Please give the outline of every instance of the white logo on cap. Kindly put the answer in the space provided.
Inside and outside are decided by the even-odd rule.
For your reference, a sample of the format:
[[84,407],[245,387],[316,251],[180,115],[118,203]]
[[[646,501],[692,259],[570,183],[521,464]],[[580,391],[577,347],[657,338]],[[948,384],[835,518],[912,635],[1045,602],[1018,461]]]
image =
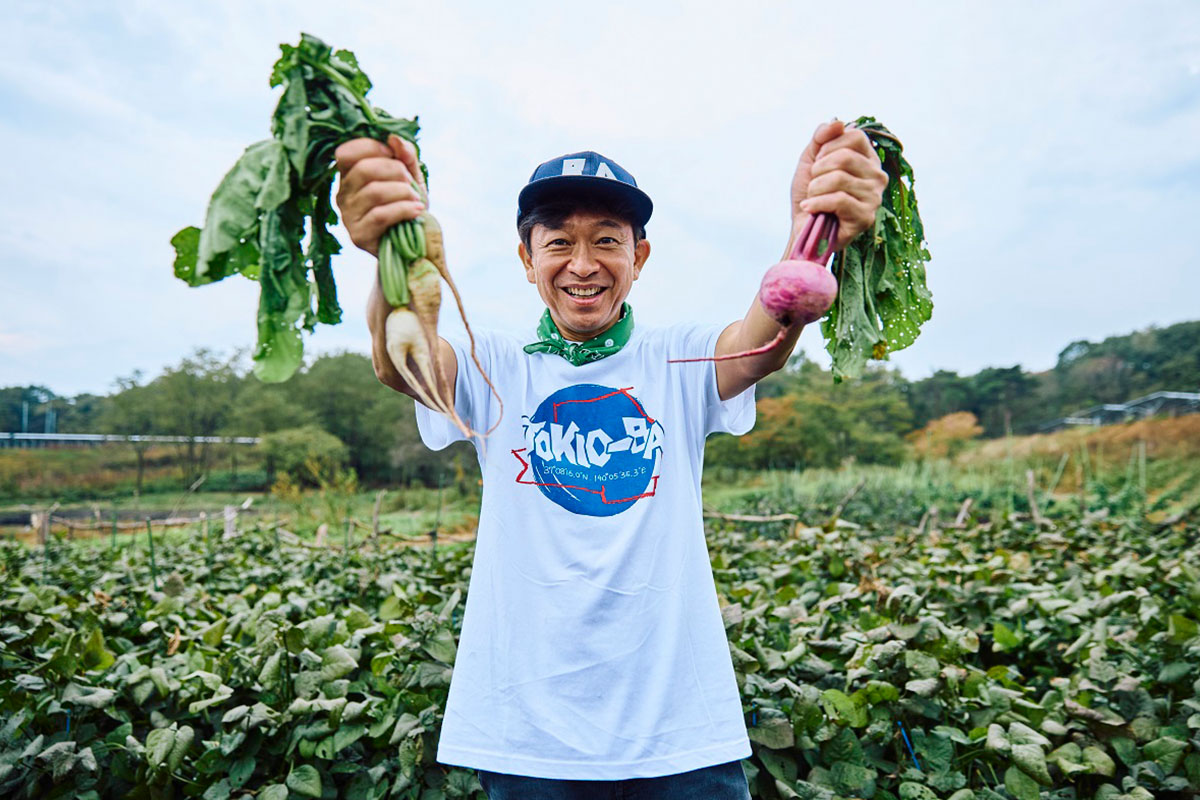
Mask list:
[[618,179],[605,162],[600,161],[596,173],[597,177],[607,178],[617,180]]
[[563,160],[561,175],[582,175],[586,163],[586,159],[578,158]]

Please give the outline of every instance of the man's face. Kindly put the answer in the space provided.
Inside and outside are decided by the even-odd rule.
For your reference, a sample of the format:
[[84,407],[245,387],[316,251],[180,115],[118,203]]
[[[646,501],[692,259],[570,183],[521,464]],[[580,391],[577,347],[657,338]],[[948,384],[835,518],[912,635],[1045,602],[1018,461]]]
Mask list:
[[519,250],[529,282],[535,284],[555,323],[566,338],[576,341],[585,341],[605,331],[619,319],[622,305],[650,252],[649,242],[644,239],[635,244],[631,225],[603,214],[575,211],[557,229],[538,224],[532,229],[530,250],[521,243]]

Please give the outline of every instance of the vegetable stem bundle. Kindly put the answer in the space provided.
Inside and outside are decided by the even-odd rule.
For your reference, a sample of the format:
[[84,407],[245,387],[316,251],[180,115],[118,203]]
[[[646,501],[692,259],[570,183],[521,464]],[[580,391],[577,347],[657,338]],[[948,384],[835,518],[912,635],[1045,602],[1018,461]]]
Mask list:
[[[330,262],[341,246],[327,228],[337,223],[330,196],[335,173],[334,152],[341,143],[363,136],[386,142],[395,135],[416,145],[417,121],[393,117],[365,100],[372,85],[351,51],[332,49],[316,37],[303,33],[298,45],[281,44],[281,56],[274,65],[269,85],[284,87],[272,120],[272,138],[251,144],[219,184],[210,201],[203,229],[190,226],[173,236],[175,275],[193,287],[218,281],[237,272],[260,283],[258,342],[254,355],[254,373],[266,383],[289,379],[303,360],[302,330],[313,331],[317,323],[336,324],[342,319]],[[440,277],[450,285],[471,342],[471,357],[483,373],[457,290],[446,267],[440,228],[430,214],[389,228],[379,243],[379,278],[385,299],[394,309],[387,322],[388,350],[397,370],[427,405],[447,414],[466,435],[472,434],[446,398],[454,396],[438,357],[437,314],[440,303]],[[411,355],[422,380],[417,380],[406,361]],[[400,332],[418,330],[417,338]],[[421,163],[422,177],[427,178],[427,168]],[[307,247],[301,247],[307,227]]]

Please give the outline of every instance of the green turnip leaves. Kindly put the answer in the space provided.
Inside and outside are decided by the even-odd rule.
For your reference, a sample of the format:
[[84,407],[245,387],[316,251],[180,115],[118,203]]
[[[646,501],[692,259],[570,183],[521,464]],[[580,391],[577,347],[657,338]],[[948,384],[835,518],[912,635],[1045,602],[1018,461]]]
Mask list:
[[257,315],[258,341],[254,356],[254,373],[266,383],[287,380],[301,364],[303,352],[302,330],[312,331],[318,323],[335,324],[342,320],[330,258],[342,248],[328,228],[338,223],[330,198],[335,171],[334,152],[340,143],[363,136],[385,141],[392,132],[415,144],[418,121],[392,117],[365,100],[371,83],[350,51],[334,51],[318,38],[304,33],[298,45],[281,44],[281,56],[272,68],[270,87],[284,86],[272,119],[272,138],[251,144],[221,181],[210,200],[203,228],[186,227],[173,236],[175,275],[193,287],[208,284],[238,273],[259,282],[261,295]]
[[873,228],[860,235],[832,259],[831,267],[840,284],[837,299],[820,326],[832,359],[832,370],[836,381],[860,376],[869,358],[880,359],[913,343],[919,334],[921,325],[932,317],[932,295],[927,287],[925,263],[931,258],[924,244],[924,231],[917,207],[911,166],[903,156],[901,142],[872,117],[861,117],[855,122],[870,138],[890,179]]

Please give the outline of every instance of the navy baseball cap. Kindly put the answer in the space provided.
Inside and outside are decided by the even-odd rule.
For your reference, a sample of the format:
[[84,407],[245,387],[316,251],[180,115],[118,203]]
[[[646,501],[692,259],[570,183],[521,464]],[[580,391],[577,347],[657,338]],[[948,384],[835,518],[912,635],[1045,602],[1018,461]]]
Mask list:
[[644,226],[651,216],[653,205],[648,195],[638,187],[634,177],[614,161],[593,151],[585,151],[564,155],[547,161],[538,166],[519,195],[517,222],[547,195],[569,192],[608,194],[630,203],[636,218],[630,221],[637,226]]

